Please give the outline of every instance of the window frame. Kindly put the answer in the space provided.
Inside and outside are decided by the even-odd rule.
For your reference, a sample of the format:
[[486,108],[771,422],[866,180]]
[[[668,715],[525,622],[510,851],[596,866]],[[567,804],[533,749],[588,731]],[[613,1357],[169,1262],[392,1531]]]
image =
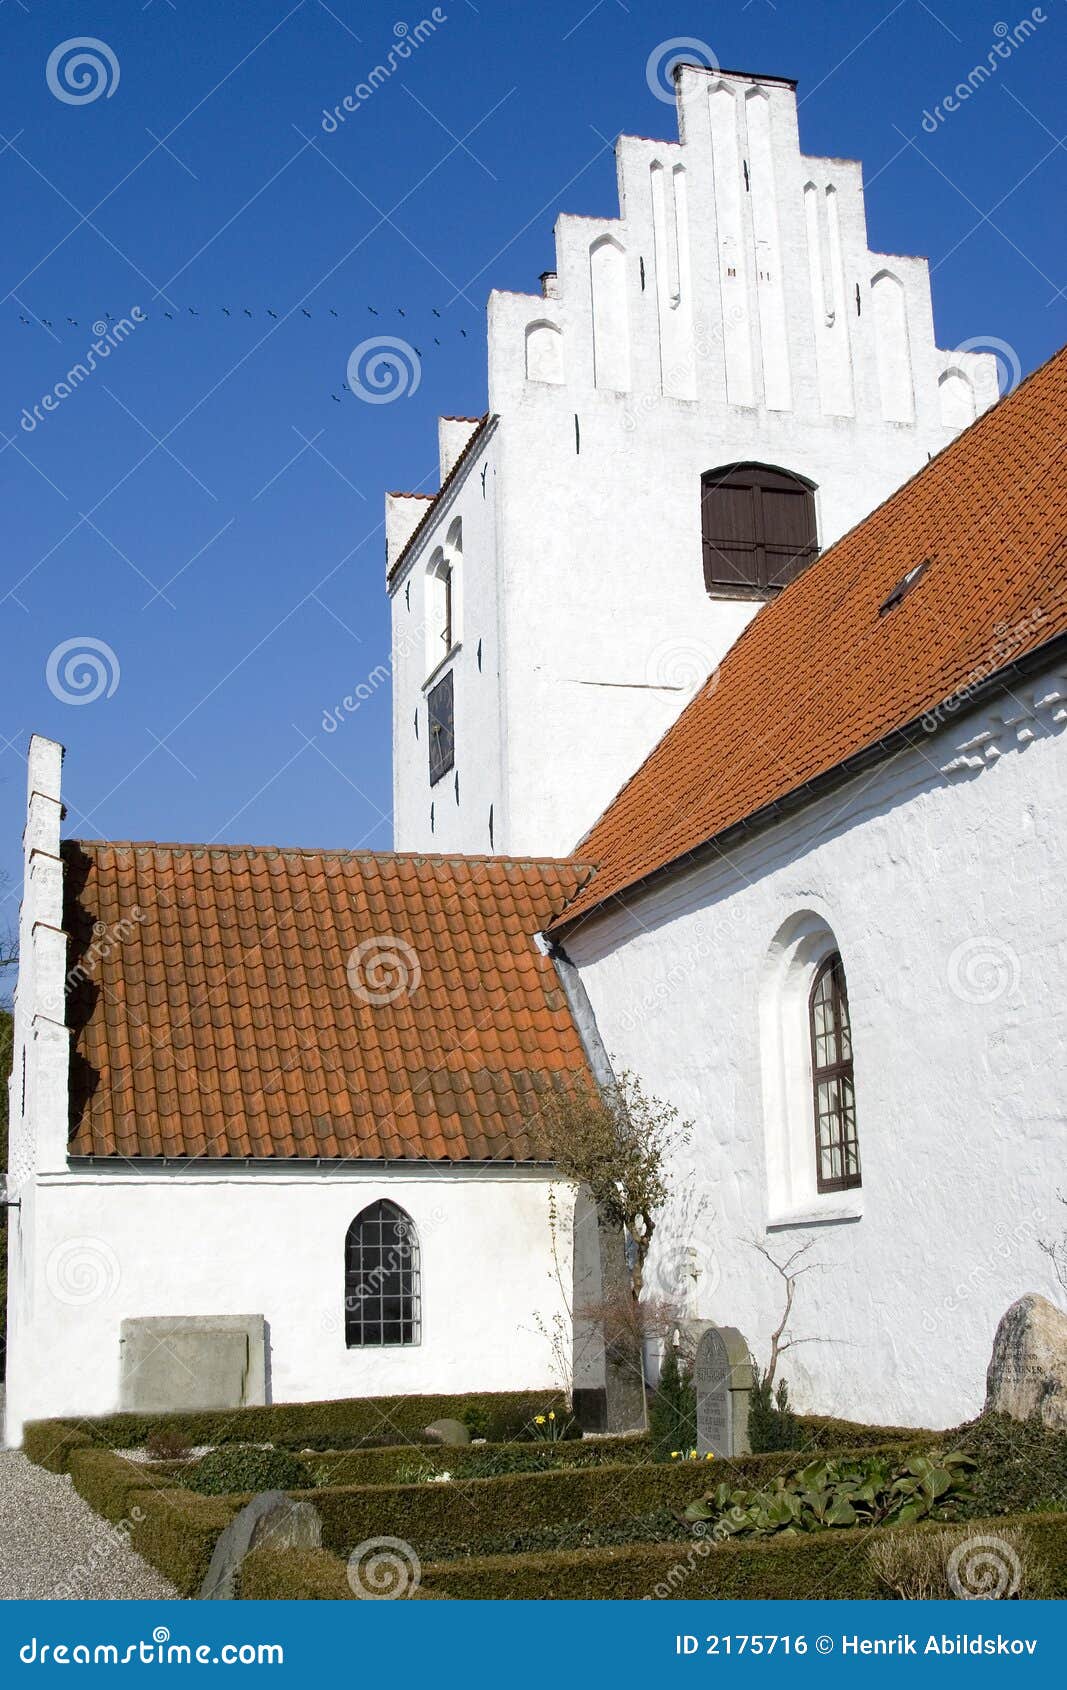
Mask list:
[[[823,959],[816,970],[808,995],[808,1020],[812,1086],[816,1187],[818,1194],[840,1192],[861,1187],[862,1181],[856,1108],[852,1031],[846,979],[840,951],[834,950]],[[816,1027],[816,1002],[826,977],[831,981],[830,1001],[834,1056],[832,1062],[820,1064],[818,1058],[818,1038],[827,1036]],[[820,1109],[820,1087],[833,1084],[837,1089],[837,1104],[828,1118]],[[824,1174],[824,1155],[835,1148],[839,1151],[843,1171],[840,1175]],[[833,1121],[833,1137],[825,1147],[820,1129],[823,1120]],[[841,1093],[846,1086],[851,1102],[851,1131]],[[854,1165],[854,1171],[849,1171],[850,1160]],[[846,1038],[848,1055],[844,1054]]]
[[428,758],[429,787],[434,788],[455,766],[455,697],[454,668],[449,668],[426,690]]
[[[819,556],[816,485],[806,477],[776,465],[741,460],[706,471],[701,477],[701,547],[705,589],[710,597],[766,601],[775,597]],[[748,493],[752,517],[752,536],[747,552],[741,541],[736,543],[736,558],[752,556],[754,579],[728,578],[715,564],[715,559],[729,557],[729,543],[713,535],[709,518],[712,493],[717,490]],[[764,493],[793,493],[810,522],[811,539],[785,559],[781,544],[769,537],[764,504]],[[784,562],[789,572],[781,579]]]
[[[418,1347],[422,1340],[421,1256],[417,1229],[409,1214],[389,1199],[378,1199],[364,1207],[352,1220],[345,1234],[344,1259],[344,1333],[346,1350]],[[403,1246],[386,1243],[383,1230],[386,1224],[402,1229],[407,1236],[406,1263],[387,1265],[386,1250],[401,1251]],[[400,1313],[387,1320],[385,1311],[387,1301],[400,1303]],[[399,1279],[399,1290],[385,1290],[391,1275]],[[366,1227],[378,1227],[377,1238],[366,1239],[364,1235]],[[365,1280],[379,1276],[379,1288],[368,1290]],[[400,1327],[400,1335],[386,1338],[385,1331],[390,1326]],[[365,1258],[369,1253],[379,1258],[368,1268]],[[377,1304],[377,1314],[368,1319],[366,1309]],[[366,1336],[377,1329],[378,1337]]]

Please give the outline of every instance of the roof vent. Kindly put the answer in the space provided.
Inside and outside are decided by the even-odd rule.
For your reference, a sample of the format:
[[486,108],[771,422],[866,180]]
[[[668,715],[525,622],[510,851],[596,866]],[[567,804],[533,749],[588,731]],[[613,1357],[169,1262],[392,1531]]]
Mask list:
[[926,558],[907,572],[897,584],[879,608],[879,616],[884,615],[896,606],[919,581],[929,567],[930,559]]

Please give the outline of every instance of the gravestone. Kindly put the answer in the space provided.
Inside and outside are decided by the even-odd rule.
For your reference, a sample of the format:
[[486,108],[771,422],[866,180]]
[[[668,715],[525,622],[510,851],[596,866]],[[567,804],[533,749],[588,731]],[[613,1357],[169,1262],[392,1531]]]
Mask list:
[[700,1323],[700,1335],[696,1345],[694,1364],[694,1383],[696,1395],[697,1451],[700,1456],[730,1457],[749,1452],[747,1423],[750,1392],[755,1381],[748,1345],[737,1330]]
[[265,1403],[266,1330],[263,1315],[242,1316],[180,1316],[128,1318],[120,1323],[120,1406],[122,1410],[146,1413],[225,1409]]
[[322,1524],[317,1509],[307,1500],[293,1500],[280,1491],[258,1493],[234,1518],[220,1535],[199,1593],[199,1600],[231,1600],[235,1598],[238,1575],[245,1556],[253,1549],[319,1548],[322,1540]]

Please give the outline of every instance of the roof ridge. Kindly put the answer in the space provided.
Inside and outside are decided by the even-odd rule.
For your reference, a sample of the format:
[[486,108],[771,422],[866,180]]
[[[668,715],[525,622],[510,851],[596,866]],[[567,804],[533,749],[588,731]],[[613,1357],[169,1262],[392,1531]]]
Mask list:
[[219,842],[87,839],[68,837],[61,841],[61,847],[76,846],[85,850],[147,850],[169,852],[214,852],[219,853],[372,859],[378,861],[424,861],[511,865],[548,865],[594,870],[597,865],[591,860],[576,855],[556,856],[529,854],[520,855],[449,852],[374,850],[359,848]]

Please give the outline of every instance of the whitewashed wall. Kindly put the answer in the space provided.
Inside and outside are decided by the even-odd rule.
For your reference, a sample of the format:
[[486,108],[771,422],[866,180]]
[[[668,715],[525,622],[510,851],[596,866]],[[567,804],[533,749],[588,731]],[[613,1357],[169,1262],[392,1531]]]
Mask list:
[[[1062,1059],[1067,963],[1062,817],[1067,790],[1067,673],[1061,671],[960,722],[727,853],[726,861],[680,872],[626,900],[630,912],[590,917],[564,942],[580,970],[608,1050],[696,1123],[692,1144],[675,1158],[672,1202],[650,1264],[650,1287],[686,1301],[690,1315],[740,1327],[762,1364],[782,1307],[782,1284],[747,1242],[764,1239],[781,1259],[810,1237],[815,1268],[800,1282],[793,1331],[820,1340],[791,1350],[783,1367],[799,1408],[885,1422],[951,1426],[980,1409],[994,1329],[1006,1306],[1026,1291],[1056,1292],[1038,1241],[1062,1234],[1067,1125]],[[790,947],[803,929],[831,929],[843,957],[851,1009],[863,1184],[860,1191],[816,1196],[806,998],[813,958],[802,991],[780,991]]]
[[[12,1213],[13,1254],[32,1243],[33,1259],[25,1265],[26,1303],[10,1354],[7,1438],[17,1444],[25,1419],[65,1414],[92,1415],[115,1411],[119,1405],[119,1340],[121,1320],[136,1316],[262,1314],[267,1321],[269,1398],[280,1403],[372,1395],[560,1388],[546,1331],[568,1302],[554,1272],[549,1221],[550,1182],[540,1173],[502,1168],[382,1170],[355,1166],[332,1174],[311,1168],[229,1172],[202,1166],[180,1171],[102,1170],[38,1176],[33,1185],[33,1237],[23,1232],[19,1211]],[[403,1206],[417,1227],[421,1256],[422,1342],[410,1347],[345,1349],[343,1247],[349,1223],[366,1204],[384,1197]],[[569,1272],[569,1194],[559,1189],[565,1272]]]
[[[935,345],[928,269],[924,260],[869,250],[860,164],[800,153],[795,91],[786,83],[693,70],[681,73],[678,143],[622,137],[617,146],[620,218],[560,217],[556,227],[556,271],[544,279],[542,296],[494,292],[489,310],[489,400],[494,417],[495,537],[465,547],[465,578],[488,620],[495,591],[501,694],[487,711],[488,688],[473,684],[466,645],[456,693],[457,729],[496,784],[495,849],[512,853],[566,853],[585,832],[741,632],[756,608],[751,602],[710,600],[704,590],[700,524],[700,475],[727,462],[751,459],[794,470],[815,482],[820,543],[829,545],[905,481],[997,396],[993,358],[944,352]],[[397,847],[486,850],[483,786],[431,837],[426,759],[403,735],[425,676],[397,673]],[[457,500],[480,496],[480,468],[469,471]],[[424,568],[446,512],[410,567]],[[394,627],[404,626],[397,584],[393,589]]]
[[[502,850],[500,829],[504,797],[501,724],[503,707],[500,691],[501,640],[497,567],[497,438],[491,429],[484,443],[457,478],[416,552],[390,582],[392,616],[394,843],[398,850],[485,853]],[[427,568],[458,519],[462,523],[463,549],[454,602],[458,639],[451,659],[431,664],[426,648]],[[456,740],[455,767],[431,787],[428,762],[427,683],[439,680],[449,668],[454,676]],[[451,467],[452,435],[442,432],[442,479]]]

